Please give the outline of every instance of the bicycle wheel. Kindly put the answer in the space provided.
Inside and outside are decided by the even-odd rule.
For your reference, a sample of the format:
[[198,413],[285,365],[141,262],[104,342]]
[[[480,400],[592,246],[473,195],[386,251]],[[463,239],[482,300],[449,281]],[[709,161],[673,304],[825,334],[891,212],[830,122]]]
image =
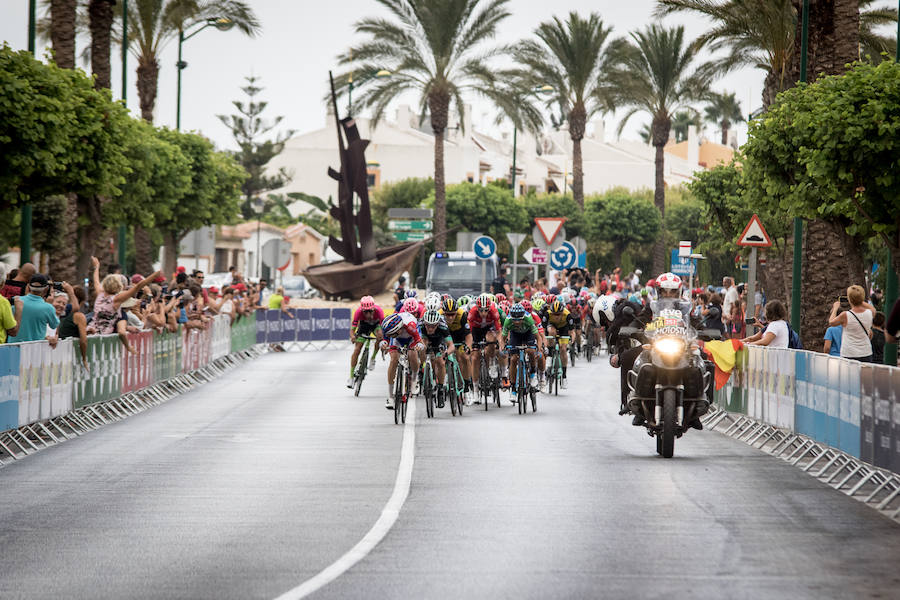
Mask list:
[[403,399],[403,385],[404,375],[402,367],[398,367],[398,371],[396,375],[395,383],[394,402],[394,416],[395,424],[400,424],[400,418],[401,406]]
[[519,414],[525,414],[527,407],[526,387],[527,375],[523,377],[523,371],[524,365],[520,360],[520,364],[517,367],[516,386],[518,410]]
[[405,388],[405,392],[403,395],[401,406],[401,422],[405,424],[406,420],[407,411],[409,396],[410,396],[409,392],[411,388],[411,382],[409,378],[410,376],[408,373]]
[[354,388],[354,395],[359,396],[361,386],[366,374],[366,370],[368,362],[369,351],[368,344],[367,344],[357,364],[357,370]]
[[423,394],[426,405],[426,415],[429,419],[433,417],[434,405],[434,397],[435,391],[432,379],[432,370],[430,361],[426,361],[424,368],[423,381]]
[[490,378],[487,363],[483,355],[481,356],[481,365],[479,383],[479,394],[482,398],[484,406],[484,410],[487,411],[490,398]]

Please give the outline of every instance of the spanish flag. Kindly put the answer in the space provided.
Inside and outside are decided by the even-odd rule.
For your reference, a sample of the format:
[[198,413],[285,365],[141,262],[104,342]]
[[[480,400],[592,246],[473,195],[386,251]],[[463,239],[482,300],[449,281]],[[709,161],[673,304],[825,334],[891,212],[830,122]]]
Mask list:
[[715,375],[716,391],[725,386],[737,361],[737,353],[743,349],[743,343],[737,339],[717,341],[717,340],[706,342],[704,345],[704,351],[715,364]]

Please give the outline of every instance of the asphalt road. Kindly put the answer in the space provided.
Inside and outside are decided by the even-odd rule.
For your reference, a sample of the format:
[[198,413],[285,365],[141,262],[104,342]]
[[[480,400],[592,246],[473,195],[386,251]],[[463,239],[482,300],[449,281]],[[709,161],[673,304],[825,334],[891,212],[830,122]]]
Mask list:
[[[519,416],[513,406],[487,412],[471,408],[454,420],[446,409],[428,421],[421,406],[417,412],[415,458],[410,493],[395,525],[369,555],[311,597],[328,598],[897,598],[899,586],[900,526],[778,460],[717,433],[692,432],[677,442],[674,460],[657,458],[653,440],[616,413],[618,374],[602,361],[570,369],[570,388],[556,397],[539,397],[539,413]],[[37,454],[0,471],[0,599],[31,598],[274,598],[315,575],[350,549],[369,531],[394,489],[403,432],[384,408],[384,366],[380,363],[358,399],[344,387],[347,352],[273,353],[167,404]]]

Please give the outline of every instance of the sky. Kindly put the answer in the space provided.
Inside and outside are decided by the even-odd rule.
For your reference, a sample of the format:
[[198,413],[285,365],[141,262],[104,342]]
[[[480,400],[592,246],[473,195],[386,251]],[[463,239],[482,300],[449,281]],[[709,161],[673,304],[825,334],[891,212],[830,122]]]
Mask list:
[[[383,14],[383,10],[374,0],[248,0],[261,22],[262,32],[252,39],[235,30],[222,32],[210,27],[184,43],[183,57],[189,66],[183,71],[181,129],[199,131],[222,149],[236,148],[229,131],[215,115],[236,113],[231,101],[245,98],[240,90],[247,75],[257,75],[264,90],[258,98],[269,102],[264,117],[284,116],[280,129],[291,129],[301,133],[321,128],[325,123],[325,108],[322,99],[328,88],[328,70],[336,68],[336,56],[362,37],[355,36],[352,23],[361,17]],[[572,10],[583,14],[598,11],[605,23],[613,27],[613,36],[623,36],[653,21],[654,0],[510,0],[511,17],[502,23],[496,42],[509,44],[529,36],[540,22],[555,16],[565,17]],[[155,124],[175,127],[177,41],[166,46],[162,54]],[[764,74],[759,69],[744,69],[720,78],[713,86],[718,91],[735,92],[745,114],[759,108]],[[15,49],[27,49],[27,0],[0,0],[0,38]],[[489,103],[472,98],[474,126],[498,134],[492,123],[496,113]],[[690,14],[666,17],[664,25],[683,24],[690,40],[709,27],[704,19]],[[140,113],[135,82],[136,58],[128,57],[128,108],[138,117]],[[112,69],[113,93],[118,99],[122,94],[120,52],[114,47]],[[621,137],[636,140],[641,126],[649,121],[649,116],[635,115]],[[605,115],[607,137],[614,135],[619,122],[618,115]],[[740,123],[736,128],[740,144],[746,140],[746,125]],[[90,42],[87,38],[77,40],[77,53]],[[43,55],[44,44],[38,42],[38,55]],[[706,133],[717,140],[711,127]],[[405,101],[415,105],[414,98]]]

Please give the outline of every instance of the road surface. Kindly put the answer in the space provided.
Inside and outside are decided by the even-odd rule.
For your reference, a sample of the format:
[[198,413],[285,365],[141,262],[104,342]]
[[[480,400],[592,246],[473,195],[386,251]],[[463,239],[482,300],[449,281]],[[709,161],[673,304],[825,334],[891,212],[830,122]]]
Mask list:
[[[513,406],[486,412],[474,406],[454,420],[446,409],[427,421],[422,403],[416,412],[414,458],[409,494],[393,527],[369,554],[310,598],[891,598],[899,588],[900,525],[778,460],[715,432],[692,432],[677,442],[674,460],[657,458],[654,441],[618,413],[618,373],[601,360],[569,369],[570,386],[557,397],[539,397],[539,413],[520,416]],[[384,408],[384,363],[380,363],[357,399],[345,388],[347,351],[269,354],[162,406],[38,453],[0,471],[0,599],[273,598],[292,590],[336,561],[362,539],[379,518],[394,489],[404,431]]]

